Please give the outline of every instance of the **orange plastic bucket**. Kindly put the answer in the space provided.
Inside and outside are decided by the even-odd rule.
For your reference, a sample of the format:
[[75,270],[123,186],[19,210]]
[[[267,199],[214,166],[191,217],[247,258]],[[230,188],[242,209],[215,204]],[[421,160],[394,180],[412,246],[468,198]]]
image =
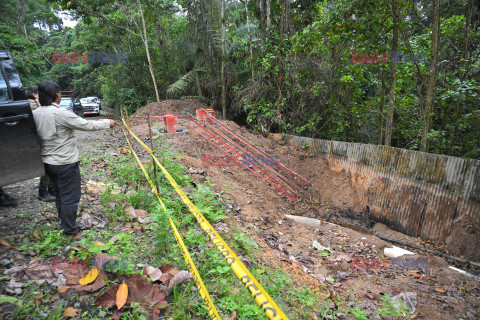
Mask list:
[[[205,112],[212,117],[215,118],[215,110],[213,109],[205,109]],[[205,120],[208,124],[213,125],[211,124],[215,124],[215,121],[207,116],[205,116]]]
[[196,109],[196,116],[197,120],[201,121],[204,120],[203,114],[203,110],[201,109]]
[[164,118],[164,122],[167,133],[176,133],[178,125],[177,118],[175,115],[169,114],[165,114],[163,120]]

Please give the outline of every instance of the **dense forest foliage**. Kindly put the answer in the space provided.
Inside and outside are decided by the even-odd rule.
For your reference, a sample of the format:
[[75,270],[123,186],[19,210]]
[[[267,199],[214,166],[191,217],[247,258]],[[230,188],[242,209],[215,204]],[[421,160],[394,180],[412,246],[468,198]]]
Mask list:
[[[58,82],[62,88],[74,90],[79,96],[97,95],[103,98],[108,105],[133,111],[148,102],[171,98],[195,97],[222,111],[225,117],[245,123],[260,131],[282,132],[318,138],[378,144],[472,158],[480,158],[480,112],[479,108],[480,80],[480,1],[476,0],[391,0],[379,1],[357,0],[84,0],[3,0],[0,4],[0,49],[11,51],[26,87],[47,79]],[[74,28],[63,27],[58,10],[69,10],[78,23]]]

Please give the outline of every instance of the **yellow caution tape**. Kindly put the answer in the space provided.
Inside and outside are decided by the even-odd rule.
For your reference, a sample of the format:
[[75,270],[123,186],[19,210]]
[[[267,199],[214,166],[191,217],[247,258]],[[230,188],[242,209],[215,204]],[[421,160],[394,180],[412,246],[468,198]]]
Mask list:
[[269,319],[276,320],[287,320],[288,318],[253,276],[236,255],[190,200],[181,189],[175,181],[154,155],[152,150],[137,136],[132,132],[124,120],[122,119],[125,126],[130,133],[140,144],[145,149],[151,154],[155,162],[167,178],[176,191],[202,228],[207,234],[220,252],[235,274],[249,291],[256,302],[264,312]]
[[[182,254],[186,262],[187,267],[192,275],[193,279],[211,318],[214,320],[221,320],[221,318],[217,311],[213,302],[207,290],[195,265],[171,217],[168,217],[169,222],[175,238]],[[135,152],[125,132],[124,133],[127,141],[131,151],[140,167],[152,190],[155,194],[165,212],[166,212],[166,208],[155,186],[146,170]]]
[[169,221],[176,240],[182,254],[186,262],[188,268],[192,274],[195,283],[200,293],[204,303],[207,308],[208,312],[212,319],[217,320],[215,319],[221,320],[221,319],[210,296],[192,259],[186,247],[171,218],[169,218]]

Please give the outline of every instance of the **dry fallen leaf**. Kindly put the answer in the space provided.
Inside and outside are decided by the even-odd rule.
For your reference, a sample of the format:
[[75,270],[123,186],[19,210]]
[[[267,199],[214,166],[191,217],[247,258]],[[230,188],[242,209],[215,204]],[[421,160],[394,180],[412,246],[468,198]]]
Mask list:
[[121,317],[118,310],[114,310],[113,314],[111,319],[114,320],[120,320],[121,318]]
[[144,275],[148,275],[152,280],[154,282],[160,279],[162,275],[162,271],[160,269],[149,266],[145,266],[143,270],[144,274]]
[[71,288],[67,286],[59,286],[57,289],[57,290],[59,293],[63,293],[69,290]]
[[79,280],[79,283],[84,286],[92,282],[97,278],[98,274],[98,269],[96,268],[92,268],[88,274],[84,277]]
[[79,284],[79,280],[87,274],[88,274],[88,268],[89,267],[85,268],[81,265],[79,266],[73,266],[70,268],[64,268],[63,274],[64,274],[67,280],[66,279],[66,284],[69,285],[77,285]]
[[42,300],[39,298],[33,298],[33,300],[34,304],[38,307],[40,304],[41,306]]
[[[36,280],[40,279],[55,287],[62,284],[63,282],[59,275],[52,265],[49,260],[45,259],[36,258],[31,260],[26,266],[19,267],[15,267],[9,270],[5,270],[5,274],[9,273],[13,276],[11,281],[18,281],[25,282],[25,280]],[[19,275],[20,270],[25,273],[25,277]],[[15,286],[12,283],[11,286]]]
[[159,280],[163,283],[168,286],[169,284],[170,279],[172,279],[176,274],[180,272],[180,270],[176,267],[170,264],[165,264],[160,267],[160,272],[161,270],[163,274]]
[[29,239],[33,241],[38,240],[42,241],[43,239],[43,237],[41,232],[38,228],[30,235]]
[[0,244],[5,247],[7,248],[5,249],[13,249],[14,247],[9,244],[5,239],[0,239]]
[[98,275],[96,279],[92,284],[84,286],[80,285],[76,285],[74,288],[80,291],[94,292],[100,289],[106,285],[107,283],[107,276],[106,274],[103,270],[99,270]]
[[49,298],[50,302],[55,301],[59,299],[60,299],[60,295],[58,294],[53,295],[50,299]]
[[148,216],[148,212],[142,209],[135,209],[135,217],[140,218],[146,218]]
[[[132,303],[139,303],[140,311],[146,315],[147,319],[157,319],[161,309],[167,308],[168,304],[166,300],[167,295],[165,289],[159,285],[153,284],[145,277],[139,274],[128,275],[124,283],[128,286],[128,293],[127,300],[124,307],[130,307]],[[120,284],[118,284],[109,288],[101,295],[96,298],[95,303],[96,306],[103,306],[107,308],[111,308],[116,305],[116,297]]]
[[442,293],[442,294],[447,292],[447,290],[443,288],[435,288],[436,291],[440,293]]
[[[117,260],[120,258],[116,256],[108,256],[107,254],[103,253],[101,254],[99,254],[94,257],[94,267],[100,270],[103,269],[104,265],[108,262],[113,260]],[[112,241],[111,239],[110,241]]]
[[93,226],[97,226],[101,228],[105,227],[107,223],[93,214],[85,213],[81,215],[81,216],[77,221],[77,226],[82,229],[87,229],[92,227]]
[[168,295],[170,295],[173,290],[173,289],[176,284],[180,284],[193,278],[190,272],[186,271],[181,271],[177,273],[169,282],[167,290]]
[[142,224],[148,224],[153,222],[153,219],[149,217],[143,218],[139,217],[137,218],[138,222],[140,222]]
[[128,294],[128,285],[121,283],[117,291],[116,297],[116,301],[117,309],[120,310],[125,304],[127,300]]
[[132,206],[128,206],[124,208],[125,213],[132,218],[136,218],[136,214],[135,210]]
[[80,315],[81,311],[81,309],[76,309],[72,307],[68,307],[64,312],[63,316],[66,317],[74,317]]

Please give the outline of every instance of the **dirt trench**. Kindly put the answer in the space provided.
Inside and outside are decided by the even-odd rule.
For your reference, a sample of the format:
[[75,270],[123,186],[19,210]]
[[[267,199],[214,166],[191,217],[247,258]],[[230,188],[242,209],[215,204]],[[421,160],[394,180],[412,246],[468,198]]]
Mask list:
[[[258,242],[264,249],[264,263],[273,267],[284,269],[293,275],[300,285],[308,286],[323,296],[330,297],[338,294],[346,299],[354,299],[359,307],[372,319],[379,318],[378,312],[383,295],[395,296],[407,292],[415,293],[417,301],[415,312],[426,319],[480,319],[480,286],[478,280],[461,274],[448,268],[448,263],[440,258],[422,253],[411,256],[407,260],[428,260],[427,267],[418,268],[418,264],[394,264],[389,260],[386,268],[378,267],[378,261],[384,261],[383,248],[393,246],[374,236],[357,231],[370,230],[375,223],[364,218],[359,202],[351,182],[351,178],[345,171],[335,172],[330,170],[327,161],[323,156],[311,154],[307,150],[286,145],[282,142],[256,135],[230,121],[223,121],[231,130],[265,150],[289,168],[298,173],[313,184],[298,201],[293,201],[240,165],[226,166],[206,166],[202,161],[202,155],[223,156],[220,151],[191,130],[186,133],[160,135],[156,138],[162,143],[173,145],[181,156],[181,162],[194,182],[204,182],[207,178],[216,186],[217,192],[224,192],[234,204],[226,208],[232,218],[227,222],[232,226],[240,228]],[[296,215],[323,219],[350,226],[347,228],[327,223],[315,228],[299,225],[285,218],[285,214]],[[147,139],[148,128],[144,120],[132,119],[131,123],[134,132]],[[330,252],[320,251],[312,247],[314,241],[329,248]],[[179,128],[188,129],[188,121],[179,119]],[[163,125],[163,120],[155,119],[152,125],[157,128]],[[176,107],[177,114],[183,114],[183,109]],[[192,113],[194,106],[188,105],[188,112]],[[162,114],[161,104],[155,113]],[[420,239],[409,238],[414,242],[421,243]]]

